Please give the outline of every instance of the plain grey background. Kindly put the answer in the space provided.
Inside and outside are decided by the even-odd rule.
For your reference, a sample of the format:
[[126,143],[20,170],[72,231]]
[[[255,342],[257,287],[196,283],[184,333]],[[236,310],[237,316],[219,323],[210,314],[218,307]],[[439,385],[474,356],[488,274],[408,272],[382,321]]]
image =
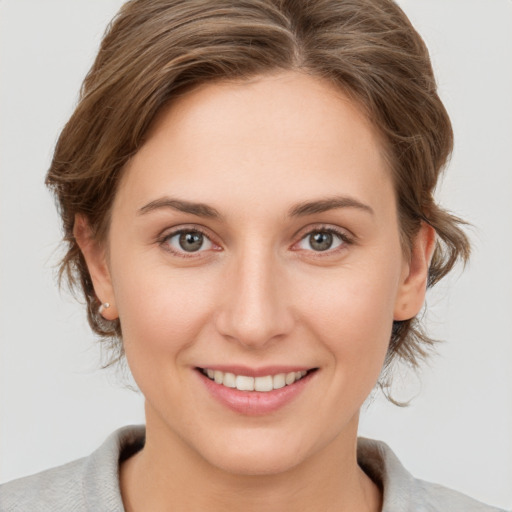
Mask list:
[[[415,476],[447,485],[488,503],[507,508],[512,507],[512,55],[512,3],[508,0],[403,0],[399,2],[428,43],[438,78],[441,95],[453,120],[457,147],[438,195],[440,202],[473,224],[474,257],[465,273],[457,272],[429,294],[426,321],[432,334],[446,341],[417,377],[404,369],[397,374],[396,393],[401,398],[415,397],[410,408],[398,409],[376,395],[362,417],[361,434],[387,441]],[[42,182],[59,132],[74,107],[82,78],[90,66],[105,26],[123,1],[119,0],[0,0],[0,482],[50,467],[90,453],[115,427],[143,421],[142,398],[136,393],[123,388],[116,372],[100,370],[100,352],[87,325],[82,307],[55,286],[54,267],[58,260],[60,231],[53,201]]]

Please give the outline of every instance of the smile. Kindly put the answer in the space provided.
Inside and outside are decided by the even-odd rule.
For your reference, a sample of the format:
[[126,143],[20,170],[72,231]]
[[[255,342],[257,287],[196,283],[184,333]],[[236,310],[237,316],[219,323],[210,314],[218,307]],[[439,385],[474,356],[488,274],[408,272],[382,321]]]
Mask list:
[[196,372],[210,396],[220,404],[237,413],[247,416],[258,416],[275,413],[296,400],[301,396],[305,389],[314,386],[319,368],[272,366],[264,368],[254,368],[233,365],[228,367],[195,367]]
[[268,375],[255,377],[243,375],[237,375],[233,373],[210,369],[201,369],[203,374],[216,383],[229,388],[235,388],[240,391],[247,391],[268,392],[290,386],[307,375],[308,371],[304,370],[285,373],[280,373],[273,375]]

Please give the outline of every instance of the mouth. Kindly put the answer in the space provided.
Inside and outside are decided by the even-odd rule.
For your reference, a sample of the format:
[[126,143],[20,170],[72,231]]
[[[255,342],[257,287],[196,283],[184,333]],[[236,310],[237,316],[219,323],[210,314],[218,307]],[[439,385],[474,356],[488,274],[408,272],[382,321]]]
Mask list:
[[197,374],[212,398],[232,411],[245,416],[260,416],[275,413],[295,401],[303,394],[305,389],[313,385],[318,368],[294,367],[287,367],[279,366],[254,369],[243,366],[222,367],[195,367]]
[[270,373],[266,375],[257,376],[253,376],[238,374],[231,372],[208,368],[197,368],[200,372],[210,380],[224,387],[247,392],[257,392],[266,393],[287,387],[306,377],[317,370],[316,368],[276,373]]

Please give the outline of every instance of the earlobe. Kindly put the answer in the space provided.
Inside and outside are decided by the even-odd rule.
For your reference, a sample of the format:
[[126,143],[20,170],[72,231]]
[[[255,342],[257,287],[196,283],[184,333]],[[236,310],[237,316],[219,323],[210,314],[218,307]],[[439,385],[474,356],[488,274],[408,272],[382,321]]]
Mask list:
[[84,257],[93,285],[96,296],[98,299],[98,309],[100,314],[107,320],[115,320],[118,316],[117,310],[115,303],[111,277],[107,262],[105,247],[93,235],[88,221],[85,216],[76,214],[73,232],[76,241]]
[[435,231],[433,227],[423,222],[412,244],[410,258],[408,263],[405,267],[395,305],[394,316],[394,321],[401,321],[410,319],[417,315],[421,309],[424,302],[430,264],[435,246]]

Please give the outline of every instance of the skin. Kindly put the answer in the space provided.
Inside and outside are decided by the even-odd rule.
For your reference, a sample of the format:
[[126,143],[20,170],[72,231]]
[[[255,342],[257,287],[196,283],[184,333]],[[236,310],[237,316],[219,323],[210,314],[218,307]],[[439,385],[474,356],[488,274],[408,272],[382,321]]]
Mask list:
[[[357,465],[356,443],[359,409],[378,379],[390,338],[392,321],[414,317],[423,303],[434,236],[432,229],[423,224],[408,253],[401,247],[395,193],[379,135],[353,102],[327,82],[298,72],[281,72],[242,83],[226,82],[204,85],[160,111],[141,149],[127,164],[114,201],[108,241],[94,241],[85,218],[77,217],[75,234],[86,259],[99,300],[112,304],[103,314],[108,319],[120,317],[127,360],[146,401],[147,438],[145,448],[121,466],[121,488],[127,511],[168,510],[169,503],[177,510],[229,510],[280,511],[295,510],[380,511],[381,492]],[[211,398],[194,368],[236,363],[254,368],[270,365],[296,365],[318,369],[296,399],[271,414],[252,416],[234,412]],[[165,197],[207,204],[221,215],[217,219],[165,207],[143,208]],[[342,196],[365,206],[343,205],[320,212],[289,216],[297,205]],[[186,253],[172,234],[178,229],[200,229],[208,237],[199,251]],[[325,251],[314,250],[309,234],[334,229],[333,246]]]

